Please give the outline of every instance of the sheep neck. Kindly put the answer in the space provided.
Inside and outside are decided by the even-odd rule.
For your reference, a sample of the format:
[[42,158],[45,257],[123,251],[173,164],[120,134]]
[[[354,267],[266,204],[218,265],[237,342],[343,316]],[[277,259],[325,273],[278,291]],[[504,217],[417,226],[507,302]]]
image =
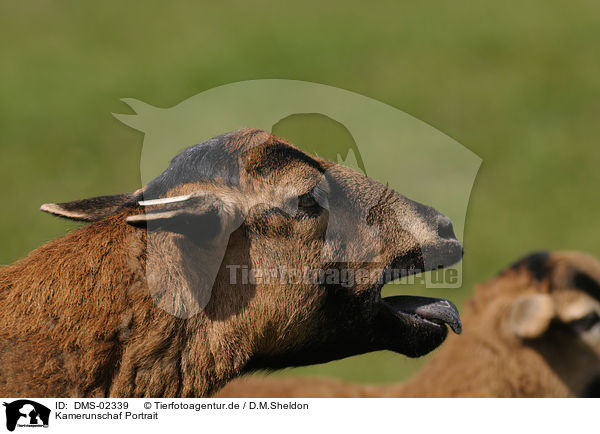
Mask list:
[[0,268],[0,303],[6,315],[0,319],[0,336],[7,345],[0,353],[6,384],[2,391],[5,396],[206,396],[240,373],[248,358],[243,349],[249,347],[229,334],[227,329],[215,327],[205,315],[200,314],[188,319],[178,318],[156,307],[145,282],[145,234],[124,224],[126,214],[122,213],[88,225],[61,238],[46,244],[14,264]]

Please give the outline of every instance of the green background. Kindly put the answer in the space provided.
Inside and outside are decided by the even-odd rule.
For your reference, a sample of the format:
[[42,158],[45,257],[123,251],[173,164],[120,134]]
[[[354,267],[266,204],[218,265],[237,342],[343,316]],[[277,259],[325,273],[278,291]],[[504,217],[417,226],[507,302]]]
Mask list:
[[[15,2],[0,1],[0,177],[3,202],[0,224],[0,263],[11,263],[41,244],[78,226],[38,213],[39,204],[138,189],[140,181],[139,160],[143,136],[114,119],[111,114],[129,112],[120,98],[133,97],[166,108],[202,91],[223,84],[250,79],[279,78],[311,81],[343,88],[378,99],[423,120],[478,154],[484,160],[473,190],[466,220],[463,288],[444,292],[420,289],[420,294],[448,297],[460,304],[470,294],[473,283],[485,280],[525,253],[541,249],[577,249],[600,255],[597,225],[600,154],[600,2],[587,0],[534,0],[526,2],[436,1],[380,2],[376,3],[305,1],[292,4],[261,2],[139,2],[107,1],[100,4],[43,0]],[[361,381],[380,382],[406,378],[424,362],[388,353],[375,353],[319,366],[286,370],[284,374],[325,375]]]

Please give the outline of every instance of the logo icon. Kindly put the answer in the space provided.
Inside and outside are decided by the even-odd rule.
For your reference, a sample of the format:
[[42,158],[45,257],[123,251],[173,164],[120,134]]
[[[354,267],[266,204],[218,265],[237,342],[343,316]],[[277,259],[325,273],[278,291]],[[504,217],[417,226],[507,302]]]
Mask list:
[[[121,122],[145,134],[139,169],[143,186],[154,185],[156,193],[149,189],[142,190],[144,206],[162,205],[157,200],[175,173],[197,173],[208,179],[221,179],[237,191],[241,174],[258,184],[259,179],[243,170],[252,147],[259,151],[271,133],[296,145],[304,152],[334,162],[325,172],[312,193],[319,193],[318,205],[328,213],[320,263],[312,270],[274,268],[255,271],[269,279],[304,280],[303,275],[320,282],[323,271],[332,270],[335,281],[352,282],[354,274],[343,279],[337,278],[331,264],[372,264],[382,252],[382,223],[376,220],[378,215],[385,214],[399,226],[402,220],[405,236],[415,240],[424,237],[423,226],[405,219],[402,209],[394,204],[396,199],[388,191],[399,191],[405,197],[440,210],[453,222],[456,235],[462,237],[468,202],[481,159],[459,143],[418,119],[383,103],[349,91],[320,84],[293,80],[266,79],[232,83],[204,91],[168,108],[160,108],[128,97],[122,100],[136,113],[113,115]],[[177,284],[167,291],[162,278],[172,279],[174,275],[165,276],[164,249],[155,247],[161,231],[154,231],[147,249],[146,275],[150,293],[157,306],[180,318],[191,318],[206,307],[227,250],[229,238],[247,216],[245,207],[219,234],[218,242],[212,240],[210,254],[206,255],[201,274],[186,269],[185,276],[193,276],[194,283],[181,273]],[[363,203],[360,209],[370,211],[350,213],[344,190],[334,179],[340,166],[346,166],[390,188],[381,193],[371,195],[373,202]],[[440,272],[424,273],[419,282],[430,288],[458,288],[463,284],[460,262]],[[420,255],[424,261],[417,268],[436,270],[439,260],[434,249],[424,249],[421,244]],[[228,164],[217,167],[211,163],[229,140],[236,144],[227,158]],[[251,127],[262,131],[240,145],[232,135],[239,134],[240,127]],[[204,203],[202,197],[179,197],[181,210]],[[173,250],[182,263],[196,263],[172,238]],[[258,199],[261,203],[246,202],[250,207],[276,208],[278,203],[266,196]],[[165,170],[165,163],[175,155],[181,155],[177,161],[179,169]],[[289,201],[282,211],[295,215],[300,203]],[[368,244],[360,243],[356,233],[349,228],[360,226],[364,238],[373,241]],[[408,274],[407,270],[395,269],[389,273],[397,278]],[[239,265],[245,282],[243,263],[228,269],[234,276]],[[163,222],[150,223],[150,234]],[[286,183],[285,188],[293,189],[295,185]],[[403,283],[411,284],[410,275]],[[348,224],[350,216],[356,224]]]
[[9,431],[14,431],[16,427],[26,427],[30,428],[37,427],[48,427],[50,414],[51,410],[43,405],[31,400],[18,400],[11,403],[6,403],[2,404],[6,407],[6,426]]

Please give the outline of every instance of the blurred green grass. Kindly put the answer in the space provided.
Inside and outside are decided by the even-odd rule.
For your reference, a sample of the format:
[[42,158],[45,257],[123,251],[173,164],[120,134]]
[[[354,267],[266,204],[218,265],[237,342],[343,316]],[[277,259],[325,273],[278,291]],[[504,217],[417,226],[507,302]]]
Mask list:
[[[261,1],[220,3],[156,2],[133,3],[109,1],[95,4],[70,1],[35,0],[21,3],[4,0],[0,2],[0,150],[0,178],[4,203],[0,227],[0,263],[10,263],[46,241],[77,227],[37,212],[40,204],[132,190],[139,188],[139,156],[143,137],[114,119],[110,113],[126,111],[119,98],[134,97],[161,107],[169,107],[192,95],[221,84],[257,78],[285,78],[319,82],[361,93],[395,106],[443,131],[484,158],[474,189],[465,226],[464,288],[450,292],[416,289],[421,294],[448,297],[460,303],[470,294],[473,283],[486,279],[523,254],[538,249],[577,249],[600,255],[597,225],[599,211],[600,143],[600,3],[587,0],[510,2],[447,1],[417,2],[306,2],[285,5]],[[402,379],[414,372],[425,359],[411,360],[389,353],[376,353],[318,366],[283,371],[284,375],[326,375],[361,381],[381,382]]]

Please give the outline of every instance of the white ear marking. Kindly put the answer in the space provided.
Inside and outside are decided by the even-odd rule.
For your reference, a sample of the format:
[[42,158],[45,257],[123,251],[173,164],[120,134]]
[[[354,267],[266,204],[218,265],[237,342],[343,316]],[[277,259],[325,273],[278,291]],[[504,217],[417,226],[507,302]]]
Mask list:
[[127,217],[126,222],[130,224],[145,222],[156,220],[165,219],[169,219],[177,216],[177,211],[167,211],[169,212],[164,212],[148,214],[144,214],[131,216]]
[[189,193],[188,195],[178,196],[144,201],[140,201],[137,203],[141,206],[150,206],[168,204],[182,202],[189,200],[193,196]]
[[40,208],[41,211],[51,214],[58,215],[73,219],[89,220],[89,216],[83,213],[79,213],[74,211],[70,211],[66,210],[57,204],[51,203],[43,204]]

